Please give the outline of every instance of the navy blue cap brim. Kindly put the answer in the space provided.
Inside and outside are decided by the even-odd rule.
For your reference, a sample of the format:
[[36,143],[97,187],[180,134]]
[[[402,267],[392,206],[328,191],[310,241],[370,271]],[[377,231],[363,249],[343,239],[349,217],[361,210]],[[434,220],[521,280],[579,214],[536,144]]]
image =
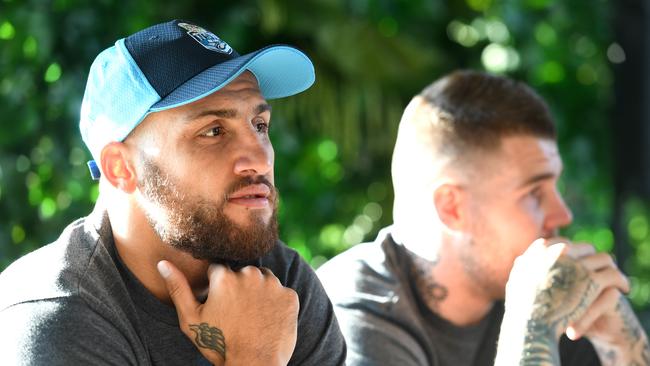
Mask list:
[[250,71],[256,76],[262,95],[267,99],[281,98],[297,94],[305,90],[311,86],[315,79],[314,67],[308,57],[296,48],[284,45],[272,45],[259,50],[216,65],[205,70],[192,78],[174,90],[151,107],[151,112],[164,110],[184,105],[203,98],[213,93],[226,85],[246,70]]

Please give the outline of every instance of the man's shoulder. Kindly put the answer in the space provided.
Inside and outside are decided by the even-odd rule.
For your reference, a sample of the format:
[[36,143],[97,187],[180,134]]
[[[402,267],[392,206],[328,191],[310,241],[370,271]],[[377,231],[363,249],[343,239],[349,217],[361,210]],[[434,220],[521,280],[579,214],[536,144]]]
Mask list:
[[359,244],[338,255],[319,268],[317,273],[335,307],[336,314],[340,322],[342,331],[348,342],[348,354],[347,363],[353,365],[380,364],[392,364],[409,365],[430,363],[431,359],[427,356],[423,342],[426,338],[423,319],[420,314],[409,283],[410,268],[405,260],[402,247],[394,242],[390,233],[390,227],[381,231],[374,242]]
[[0,274],[0,291],[3,295],[0,301],[0,310],[17,303],[36,300],[69,296],[76,291],[75,284],[78,280],[80,273],[83,269],[78,267],[78,260],[71,260],[71,254],[83,255],[83,251],[71,247],[73,242],[69,238],[78,237],[84,229],[84,219],[79,219],[70,224],[62,233],[57,240],[25,255],[15,261]]
[[50,365],[69,364],[136,364],[138,356],[143,361],[144,351],[140,345],[127,339],[123,328],[118,327],[113,320],[96,311],[77,293],[69,296],[44,298],[17,303],[0,311],[0,364]]
[[393,251],[394,246],[387,230],[382,230],[375,241],[359,244],[336,256],[319,268],[317,273],[329,296],[336,305],[367,303],[387,304],[395,302],[404,293],[404,269],[396,264]]
[[106,276],[106,269],[114,271],[113,276],[118,272],[115,268],[111,268],[113,262],[105,248],[99,245],[99,234],[86,217],[76,220],[66,227],[57,240],[21,257],[0,273],[0,291],[3,295],[0,299],[0,311],[16,304],[30,302],[74,296],[91,297],[102,290],[105,286],[100,283]]

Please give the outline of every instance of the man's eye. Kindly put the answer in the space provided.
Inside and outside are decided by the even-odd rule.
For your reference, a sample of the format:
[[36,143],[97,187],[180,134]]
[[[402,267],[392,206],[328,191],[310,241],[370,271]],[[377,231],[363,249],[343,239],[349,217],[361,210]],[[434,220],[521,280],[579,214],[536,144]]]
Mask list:
[[255,125],[256,130],[260,133],[264,133],[268,132],[269,127],[268,123],[264,122],[257,122]]
[[532,198],[539,202],[542,198],[542,189],[538,187],[534,189],[529,193]]
[[206,131],[203,135],[209,137],[217,136],[222,134],[222,128],[219,126],[215,126]]

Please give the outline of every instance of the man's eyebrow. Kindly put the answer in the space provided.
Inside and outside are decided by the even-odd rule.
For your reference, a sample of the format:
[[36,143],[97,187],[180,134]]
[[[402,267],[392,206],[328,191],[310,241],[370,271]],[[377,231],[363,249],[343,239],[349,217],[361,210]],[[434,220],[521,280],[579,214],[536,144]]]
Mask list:
[[[206,110],[199,113],[190,118],[190,121],[195,120],[202,117],[209,116],[214,116],[220,118],[230,119],[237,118],[239,114],[236,109],[219,109],[215,110]],[[262,103],[255,107],[254,111],[257,115],[263,113],[267,111],[271,111],[272,107],[266,103]]]
[[212,116],[229,119],[236,118],[238,114],[237,110],[231,109],[219,109],[217,110],[206,110],[192,116],[193,117],[188,120],[191,121],[207,116]]
[[557,175],[551,172],[545,172],[533,176],[529,178],[519,186],[520,189],[534,184],[539,182],[542,181],[555,178]]
[[255,109],[256,114],[260,114],[269,111],[269,113],[272,109],[271,105],[270,105],[267,103],[260,103]]

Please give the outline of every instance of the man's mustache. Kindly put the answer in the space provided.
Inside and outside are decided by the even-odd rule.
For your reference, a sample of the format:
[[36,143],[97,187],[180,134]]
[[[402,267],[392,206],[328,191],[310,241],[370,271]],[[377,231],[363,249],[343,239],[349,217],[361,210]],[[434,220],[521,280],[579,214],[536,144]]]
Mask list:
[[234,193],[248,186],[256,184],[263,184],[267,186],[271,192],[268,198],[272,201],[275,201],[277,194],[276,190],[274,186],[266,177],[262,176],[258,176],[252,177],[253,176],[248,176],[239,179],[231,184],[226,190],[225,196],[226,200]]

